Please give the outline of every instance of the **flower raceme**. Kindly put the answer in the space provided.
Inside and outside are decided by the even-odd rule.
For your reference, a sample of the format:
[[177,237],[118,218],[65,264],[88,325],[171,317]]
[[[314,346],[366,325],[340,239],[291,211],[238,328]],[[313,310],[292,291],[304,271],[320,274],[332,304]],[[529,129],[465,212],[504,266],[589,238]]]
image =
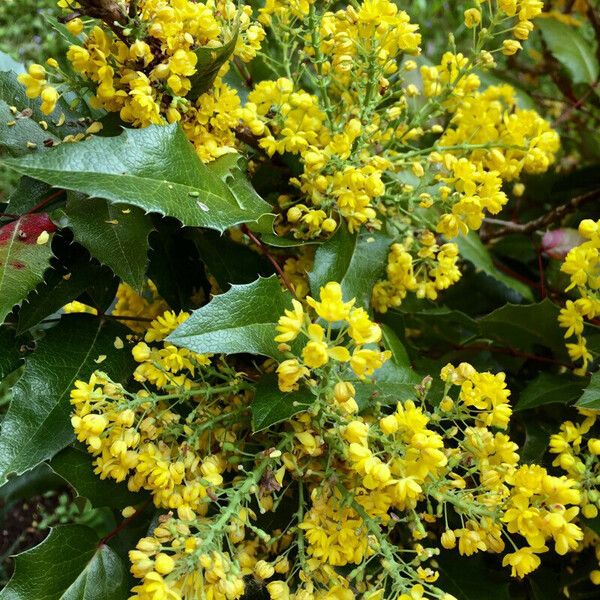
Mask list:
[[[567,473],[557,476],[537,464],[520,464],[517,444],[507,434],[511,410],[504,373],[480,372],[467,363],[446,366],[440,373],[443,397],[431,398],[431,380],[426,380],[411,393],[359,404],[361,389],[373,385],[390,353],[381,349],[382,329],[354,299],[345,298],[341,284],[331,281],[321,288],[318,299],[293,300],[272,332],[286,358],[276,367],[282,396],[299,389],[311,401],[286,421],[253,432],[247,416],[255,385],[233,367],[234,359],[200,355],[170,345],[164,338],[189,315],[167,311],[128,340],[137,366],[131,391],[100,371],[77,383],[71,394],[74,432],[94,457],[97,475],[149,491],[157,507],[167,511],[130,553],[132,574],[140,581],[133,589],[135,600],[192,600],[203,597],[225,600],[241,598],[256,583],[273,599],[300,600],[454,598],[435,585],[439,575],[432,560],[441,549],[455,549],[466,558],[482,551],[504,555],[502,563],[521,579],[539,567],[545,553],[553,551],[561,555],[578,550],[585,541],[578,512],[593,518],[600,502],[596,489],[599,443],[592,431],[597,417],[585,412],[582,424],[566,423],[550,442],[556,465]],[[288,520],[284,529],[268,527],[282,517]],[[274,512],[273,519],[258,519],[260,513]],[[297,502],[296,513],[281,508]],[[505,554],[506,540],[515,550]]]
[[[421,54],[424,41],[416,23],[391,0],[370,0],[332,5],[311,0],[268,0],[255,13],[248,2],[238,6],[230,0],[142,0],[118,3],[122,13],[117,24],[90,19],[81,5],[82,16],[67,21],[67,29],[79,39],[66,54],[73,73],[51,58],[46,66],[34,65],[20,78],[31,98],[41,96],[43,112],[53,112],[60,95],[70,90],[80,94],[95,109],[118,114],[123,122],[135,127],[178,122],[205,163],[236,150],[249,155],[253,172],[273,160],[289,164],[293,154],[299,167],[285,174],[284,190],[276,199],[276,232],[303,240],[328,237],[343,223],[350,232],[385,227],[395,237],[386,278],[375,287],[373,300],[379,312],[398,305],[408,293],[432,299],[459,280],[459,252],[451,238],[479,229],[486,215],[496,215],[508,201],[505,183],[518,181],[522,174],[541,174],[554,162],[560,138],[535,111],[520,108],[514,88],[508,85],[484,87],[480,75],[495,66],[494,56],[515,54],[532,31],[544,4],[537,0],[474,2],[464,15],[473,40],[469,50],[445,52],[439,64],[418,67],[415,57]],[[258,54],[266,71],[261,79],[253,80],[251,63]],[[213,70],[205,67],[206,55],[214,56]],[[570,350],[586,358],[581,343]]]
[[575,372],[582,375],[586,375],[588,364],[593,358],[592,352],[588,349],[584,331],[585,321],[595,319],[600,313],[600,222],[587,219],[579,223],[579,233],[584,240],[581,244],[571,249],[566,256],[560,270],[569,276],[570,282],[565,291],[575,290],[578,297],[573,300],[567,300],[565,305],[561,310],[558,318],[560,326],[566,329],[565,338],[575,338],[574,341],[566,344],[567,349],[572,360],[580,364]]

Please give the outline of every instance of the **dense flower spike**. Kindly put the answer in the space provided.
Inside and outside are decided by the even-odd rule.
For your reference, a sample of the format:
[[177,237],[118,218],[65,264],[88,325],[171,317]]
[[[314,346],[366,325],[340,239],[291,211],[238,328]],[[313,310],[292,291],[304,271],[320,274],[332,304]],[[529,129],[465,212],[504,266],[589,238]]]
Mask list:
[[[392,406],[377,403],[359,406],[359,389],[373,379],[392,353],[381,350],[382,330],[353,299],[345,298],[341,284],[330,282],[321,288],[318,300],[307,295],[304,303],[294,300],[272,332],[284,357],[276,369],[281,393],[299,392],[311,400],[291,420],[254,433],[246,418],[254,384],[218,357],[201,356],[164,341],[189,315],[167,311],[153,321],[131,349],[138,366],[133,377],[142,386],[131,392],[98,370],[88,381],[77,381],[71,395],[75,434],[94,456],[97,474],[150,492],[157,507],[170,510],[130,554],[133,575],[141,581],[133,590],[135,599],[241,598],[248,591],[250,578],[262,583],[271,599],[382,598],[382,589],[392,598],[453,598],[434,585],[440,574],[425,562],[439,552],[427,532],[440,532],[439,545],[468,557],[479,552],[504,553],[506,540],[514,549],[501,560],[518,579],[535,570],[551,547],[560,556],[579,548],[585,537],[577,519],[581,507],[587,517],[596,516],[600,498],[596,490],[599,443],[594,437],[583,443],[597,419],[590,413],[580,425],[566,422],[550,444],[558,466],[568,472],[560,477],[535,464],[519,464],[518,447],[505,432],[512,412],[504,373],[479,372],[467,362],[442,368],[443,398],[429,398],[431,382],[426,380]],[[257,514],[273,512],[292,500],[299,504],[284,530],[271,528]],[[400,530],[414,558],[388,536]]]
[[585,320],[593,321],[600,313],[600,222],[588,219],[581,222],[579,226],[579,233],[585,241],[581,244],[571,249],[565,258],[561,270],[569,276],[570,283],[565,291],[576,290],[578,298],[574,300],[567,300],[559,315],[560,326],[566,329],[565,338],[575,338],[575,341],[565,344],[572,360],[581,363],[576,372],[583,375],[587,372],[588,365],[593,357],[592,352],[588,349],[584,332]]
[[[307,240],[330,236],[343,221],[350,232],[386,226],[395,236],[387,277],[374,290],[374,304],[380,312],[399,305],[408,292],[432,299],[460,279],[458,248],[450,239],[480,228],[485,216],[498,214],[508,200],[503,183],[517,181],[522,174],[543,173],[553,163],[559,146],[558,136],[535,111],[521,108],[511,85],[482,87],[480,74],[494,66],[494,53],[515,54],[529,35],[544,5],[536,0],[477,2],[464,13],[466,27],[472,31],[473,47],[471,53],[445,52],[439,64],[420,67],[420,80],[414,76],[423,40],[417,24],[391,0],[367,0],[335,6],[310,0],[269,0],[254,14],[249,4],[236,5],[230,0],[145,0],[118,3],[117,25],[78,17],[68,22],[68,28],[81,42],[70,47],[67,57],[76,75],[64,72],[54,60],[46,68],[35,64],[20,78],[30,97],[42,96],[44,112],[53,110],[62,91],[85,90],[91,107],[119,113],[121,120],[136,127],[179,122],[203,161],[209,162],[229,152],[251,150],[257,166],[270,156],[285,164],[294,154],[300,162],[288,177],[288,189],[278,197],[276,232]],[[244,64],[259,55],[267,71],[256,82]],[[249,87],[241,96],[235,87]],[[580,345],[571,352],[584,352]]]
[[[408,324],[398,325],[408,340],[406,352],[390,323],[405,317],[397,309],[403,303],[427,307],[461,279],[461,251],[510,201],[524,194],[523,178],[548,171],[560,149],[560,139],[550,123],[522,103],[512,85],[486,85],[497,58],[519,53],[545,5],[539,0],[473,0],[460,9],[461,30],[471,42],[458,47],[453,37],[434,61],[421,60],[427,33],[393,0],[268,0],[258,3],[208,0],[110,0],[110,18],[104,18],[98,2],[60,0],[66,28],[73,37],[65,60],[32,65],[18,77],[28,98],[39,99],[41,112],[65,122],[60,107],[82,105],[100,120],[80,135],[55,140],[57,145],[100,133],[100,121],[138,128],[177,124],[203,163],[195,166],[220,178],[241,210],[253,184],[268,203],[270,218],[218,232],[244,256],[237,273],[218,273],[218,249],[210,256],[211,235],[182,218],[184,244],[173,252],[160,239],[172,219],[147,215],[151,235],[147,282],[139,294],[123,282],[103,305],[84,285],[63,312],[89,312],[101,323],[123,322],[127,329],[113,342],[134,364],[127,382],[105,367],[74,382],[70,395],[72,431],[91,456],[97,476],[146,495],[157,517],[129,555],[134,585],[131,600],[236,600],[258,593],[273,600],[457,600],[444,590],[442,551],[469,557],[490,552],[513,578],[523,579],[548,560],[600,545],[586,523],[600,511],[598,414],[582,409],[580,421],[565,421],[550,438],[551,459],[538,464],[518,444],[524,433],[514,427],[511,391],[523,387],[486,355],[461,363],[462,339],[421,357]],[[586,341],[586,324],[600,315],[600,221],[584,220],[578,228],[584,242],[568,252],[561,270],[571,279],[559,320],[580,374],[587,374],[594,356]],[[246,265],[272,277],[277,303],[262,301],[271,313],[226,335],[256,336],[256,346],[228,356],[217,345],[184,347],[176,334],[240,291],[249,280]],[[199,266],[193,289],[171,297],[156,262],[190,269]],[[319,270],[338,241],[361,248],[377,247],[380,258],[374,266],[357,254],[335,253],[333,266]],[[534,360],[564,369],[562,361],[492,346],[492,335],[482,341],[516,360]],[[359,274],[344,274],[345,262],[360,262]],[[126,520],[143,511],[142,502],[123,511]],[[192,201],[211,217],[222,209]],[[462,315],[480,327],[479,312]],[[243,154],[234,168],[224,155]],[[265,174],[277,181],[273,187],[260,185]],[[600,584],[600,568],[592,570],[591,581]],[[362,290],[351,278],[370,279]],[[420,365],[431,377],[414,377]],[[198,251],[187,263],[187,247]]]

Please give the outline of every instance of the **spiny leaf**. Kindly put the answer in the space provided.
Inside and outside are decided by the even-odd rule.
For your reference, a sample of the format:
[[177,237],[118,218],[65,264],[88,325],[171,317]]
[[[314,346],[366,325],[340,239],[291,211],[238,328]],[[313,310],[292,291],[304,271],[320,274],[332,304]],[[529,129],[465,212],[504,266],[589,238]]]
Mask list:
[[21,474],[54,455],[70,443],[74,436],[69,417],[70,411],[69,395],[76,379],[87,379],[93,371],[100,368],[107,371],[116,380],[122,380],[130,375],[132,368],[132,361],[128,350],[115,350],[114,343],[116,336],[123,336],[126,331],[120,324],[109,322],[87,315],[68,315],[39,342],[35,351],[28,357],[23,374],[14,387],[12,402],[2,423],[0,439],[0,486],[14,473]]
[[54,528],[46,539],[39,545],[17,556],[15,562],[15,574],[0,594],[0,600],[124,600],[129,596],[127,569],[120,557],[107,545],[99,543],[98,537],[94,531],[86,526],[70,524]]
[[48,267],[52,256],[51,243],[51,234],[57,229],[47,214],[30,214],[22,217],[0,228],[0,323],[2,323],[7,315],[15,305],[20,303],[42,280],[44,272]]
[[124,205],[112,204],[101,198],[87,198],[71,194],[65,210],[68,221],[67,226],[72,229],[74,239],[87,249],[99,262],[108,266],[125,282],[135,290],[140,291],[145,281],[148,258],[148,237],[153,228],[151,220],[141,209]]
[[240,223],[253,222],[271,211],[271,206],[256,196],[249,204],[241,205],[224,182],[202,163],[180,127],[176,125],[153,126],[137,130],[125,130],[120,136],[109,138],[94,137],[78,144],[63,144],[47,152],[35,154],[17,159],[6,159],[5,163],[18,171],[59,187],[82,192],[90,196],[104,198],[112,202],[133,204],[146,211],[176,218],[185,225],[211,228],[221,231]]
[[283,291],[277,277],[273,276],[267,279],[261,278],[251,284],[241,285],[233,285],[229,291],[213,298],[209,304],[197,310],[167,338],[169,342],[186,348],[198,353],[253,353],[280,359],[281,354],[274,339],[276,332],[275,327],[280,316],[284,313],[284,309],[291,307],[291,296],[288,291]]
[[596,371],[592,376],[587,387],[585,389],[576,404],[578,407],[595,410],[600,410],[600,371]]
[[195,53],[197,57],[196,72],[190,79],[191,85],[191,89],[189,95],[190,99],[194,100],[204,93],[210,90],[212,87],[221,67],[227,62],[235,49],[239,33],[239,23],[237,23],[230,39],[224,45],[212,48],[204,47],[196,49]]

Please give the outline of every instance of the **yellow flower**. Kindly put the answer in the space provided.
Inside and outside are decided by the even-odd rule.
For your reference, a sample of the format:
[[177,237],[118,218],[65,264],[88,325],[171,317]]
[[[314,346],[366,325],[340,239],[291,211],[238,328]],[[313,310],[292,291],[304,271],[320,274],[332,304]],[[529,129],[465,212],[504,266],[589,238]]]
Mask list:
[[347,319],[351,308],[354,304],[355,300],[353,299],[348,302],[344,303],[342,296],[342,290],[340,284],[335,282],[328,282],[325,286],[320,288],[320,302],[318,302],[308,295],[306,300],[309,305],[314,308],[319,316],[327,321],[332,322]]
[[348,318],[349,326],[349,334],[357,344],[361,344],[376,343],[380,341],[382,333],[381,328],[370,320],[367,312],[362,308],[356,308],[351,311]]
[[504,566],[511,565],[511,576],[521,578],[538,568],[541,563],[540,558],[535,554],[545,552],[549,549],[545,546],[535,547],[524,547],[511,554],[506,554],[503,559],[502,564]]
[[274,338],[276,342],[286,343],[295,339],[298,335],[304,321],[304,313],[301,303],[294,299],[292,300],[293,310],[286,309],[284,315],[279,320],[276,329],[280,334]]
[[465,24],[468,29],[472,29],[481,23],[481,12],[475,8],[470,8],[472,9],[467,9],[464,13]]
[[309,375],[309,370],[303,366],[295,359],[289,359],[282,362],[277,369],[279,386],[280,390],[284,392],[290,392],[298,389],[298,382],[301,378]]
[[390,358],[392,352],[388,351],[383,352],[362,348],[360,349],[355,349],[350,360],[350,365],[355,374],[361,379],[363,379],[367,376],[372,374],[379,368]]

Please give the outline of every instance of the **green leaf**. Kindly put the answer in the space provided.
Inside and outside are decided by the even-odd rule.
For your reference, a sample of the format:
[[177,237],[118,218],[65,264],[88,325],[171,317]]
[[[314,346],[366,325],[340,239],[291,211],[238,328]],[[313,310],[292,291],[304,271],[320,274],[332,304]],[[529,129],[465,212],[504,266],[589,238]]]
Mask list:
[[9,196],[6,211],[7,213],[22,214],[31,210],[48,197],[51,193],[52,187],[43,182],[25,176],[20,179],[15,191]]
[[222,290],[227,290],[231,284],[241,284],[253,282],[257,275],[269,276],[273,273],[273,269],[268,261],[262,256],[248,247],[235,242],[225,235],[220,236],[215,232],[206,230],[197,235],[194,239],[202,260],[210,273],[216,280]]
[[[439,345],[439,339],[454,344],[463,344],[473,339],[477,336],[479,329],[477,321],[463,312],[443,307],[414,311],[410,311],[402,305],[397,309],[388,312],[384,317],[385,321],[398,331],[400,327],[404,328],[408,325],[422,330],[422,336],[426,341]],[[400,316],[407,323],[395,324]]]
[[6,326],[0,326],[0,381],[19,367],[21,363],[21,356],[19,348],[20,344],[16,338],[14,330]]
[[81,525],[65,525],[53,529],[48,537],[39,545],[17,556],[15,560],[15,574],[0,594],[0,600],[124,600],[129,596],[127,569],[119,557],[111,548],[104,544],[99,545],[98,535],[91,529]]
[[508,347],[531,351],[538,346],[550,349],[559,356],[565,356],[564,338],[557,321],[560,308],[547,299],[539,303],[527,305],[507,304],[478,320],[481,335],[505,343]]
[[[39,342],[37,348],[27,359],[24,371],[13,390],[13,399],[3,422],[0,438],[0,486],[14,473],[21,474],[54,455],[69,444],[74,437],[69,417],[71,409],[68,397],[76,379],[87,379],[95,369],[101,369],[109,373],[117,381],[127,378],[132,372],[132,359],[127,349],[115,350],[114,343],[116,336],[125,336],[126,330],[120,324],[109,322],[87,315],[68,315]],[[95,362],[102,356],[107,357],[102,363]]]
[[133,204],[146,211],[174,217],[185,225],[211,228],[221,231],[238,224],[257,221],[260,216],[271,212],[271,205],[257,197],[247,204],[241,205],[224,182],[202,163],[180,127],[170,126],[152,126],[142,129],[126,129],[120,136],[109,138],[95,137],[77,144],[63,144],[47,152],[34,154],[18,159],[6,159],[5,163],[18,171],[59,187],[84,193],[90,196],[104,198],[112,202]]
[[594,45],[585,39],[578,29],[554,19],[539,19],[536,23],[551,53],[563,64],[570,74],[573,83],[586,83],[591,85],[597,80],[600,70],[595,51]]
[[4,52],[0,52],[0,72],[11,71],[16,74],[19,74],[25,72],[25,68],[23,64],[15,60],[9,55]]
[[360,409],[363,410],[375,401],[385,404],[393,404],[406,399],[414,397],[416,385],[420,383],[422,379],[411,367],[409,356],[400,340],[390,327],[384,325],[382,329],[383,333],[383,339],[386,349],[390,350],[392,354],[391,358],[379,369],[372,376],[369,381],[355,383],[356,399]]
[[585,389],[576,404],[576,406],[583,408],[596,410],[600,410],[600,371],[596,371],[592,376],[587,387]]
[[27,298],[20,308],[18,318],[18,332],[22,333],[36,325],[45,318],[61,309],[64,305],[76,299],[89,288],[99,285],[102,281],[110,282],[113,276],[111,271],[95,262],[91,262],[87,256],[82,256],[67,265],[63,261],[58,267],[47,272],[43,283],[37,287]]
[[471,232],[466,236],[460,235],[453,240],[458,246],[462,257],[466,260],[473,264],[477,271],[482,271],[486,274],[515,292],[521,297],[531,301],[534,299],[532,291],[527,285],[503,273],[494,266],[491,256],[479,237],[475,232]]
[[14,114],[9,105],[0,99],[0,157],[8,156],[17,157],[30,153],[37,149],[45,149],[44,142],[49,139],[55,144],[60,139],[44,129],[35,121],[31,118],[21,113]]
[[558,375],[550,373],[541,373],[538,377],[528,384],[521,393],[518,401],[515,407],[515,411],[519,411],[555,403],[568,404],[574,401],[581,395],[582,391],[586,384],[586,380],[582,378],[573,378],[566,375]]
[[374,283],[383,276],[390,244],[393,240],[382,233],[363,231],[359,234],[350,234],[345,225],[341,225],[332,238],[320,246],[316,251],[313,270],[309,274],[309,281],[312,295],[318,297],[319,289],[328,282],[333,281],[340,283],[344,294],[344,299],[356,298],[356,306],[362,307],[366,309],[370,307],[371,294]]
[[[249,207],[261,205],[265,202],[259,194],[255,190],[248,178],[246,161],[238,154],[232,153],[228,153],[207,165],[208,169],[223,181],[238,203],[242,207]],[[274,215],[272,213],[272,208],[269,204],[269,212],[261,216],[252,227],[253,230],[262,234],[273,234]]]
[[210,90],[212,87],[221,67],[229,60],[235,49],[239,32],[239,21],[231,35],[230,40],[221,46],[212,48],[202,47],[194,50],[197,57],[196,72],[190,79],[191,85],[191,89],[188,95],[191,100],[195,100],[202,94]]
[[[52,256],[51,241],[52,234],[56,228],[46,213],[26,215],[0,228],[0,323],[2,323],[13,307],[21,302],[42,280],[44,272],[48,267]],[[44,232],[50,235],[48,240],[43,243],[36,243]]]
[[67,447],[54,457],[49,464],[52,470],[69,484],[76,491],[77,495],[88,499],[94,507],[106,507],[121,509],[126,506],[138,504],[145,499],[143,494],[130,492],[125,483],[118,484],[108,479],[102,479],[94,472],[93,457],[83,449],[78,447]]
[[278,359],[282,357],[274,339],[276,332],[275,327],[279,318],[286,308],[291,308],[291,296],[288,291],[283,291],[276,275],[269,278],[260,278],[251,284],[241,285],[233,285],[229,291],[213,298],[209,304],[197,310],[166,339],[170,342],[198,353],[221,353],[225,354],[244,353],[258,354]]
[[315,398],[306,388],[301,388],[297,391],[288,393],[279,390],[277,376],[264,376],[257,385],[254,398],[251,405],[252,415],[252,425],[255,432],[263,430],[275,424],[286,420],[298,413],[307,410]]
[[521,458],[521,462],[529,464],[540,464],[548,449],[549,441],[551,434],[556,432],[556,428],[550,426],[546,423],[541,423],[533,419],[524,421],[525,439],[519,450],[519,454]]
[[66,226],[72,229],[74,239],[87,249],[99,262],[111,268],[113,272],[136,291],[140,291],[146,279],[146,271],[148,259],[148,237],[153,228],[151,220],[140,208],[117,204],[112,204],[105,200],[97,198],[92,199],[71,194],[65,210],[68,221]]
[[157,228],[150,234],[150,246],[148,272],[148,277],[156,286],[161,297],[165,299],[170,308],[175,311],[197,308],[198,304],[193,298],[197,292],[203,290],[208,287],[203,265],[193,241],[180,231],[180,226],[178,222],[173,220],[158,219]]

